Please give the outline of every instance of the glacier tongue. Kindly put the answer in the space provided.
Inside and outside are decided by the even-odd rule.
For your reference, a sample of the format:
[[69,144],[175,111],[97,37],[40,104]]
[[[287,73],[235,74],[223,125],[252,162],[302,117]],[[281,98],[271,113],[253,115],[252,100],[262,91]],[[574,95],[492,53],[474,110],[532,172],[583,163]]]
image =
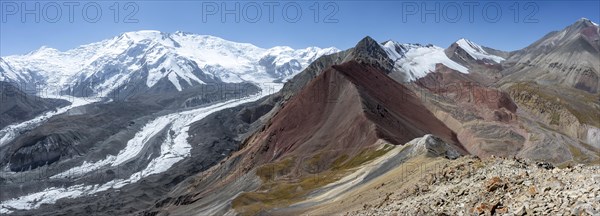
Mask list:
[[[151,160],[147,167],[144,169],[132,174],[129,178],[112,180],[103,184],[87,185],[80,184],[64,188],[52,187],[39,192],[0,202],[0,213],[5,214],[13,212],[11,209],[32,209],[37,208],[42,204],[51,204],[62,198],[74,198],[82,196],[89,195],[111,189],[117,189],[129,184],[134,183],[150,175],[163,172],[170,168],[176,163],[190,156],[191,145],[187,141],[189,135],[188,130],[191,123],[198,121],[215,112],[240,105],[246,103],[255,101],[265,96],[262,92],[257,94],[243,98],[235,99],[196,109],[169,114],[159,117],[145,125],[142,130],[137,133],[133,139],[128,142],[126,147],[115,156],[110,155],[103,160],[92,163],[85,162],[82,166],[76,167],[52,177],[53,178],[76,177],[86,173],[91,172],[105,166],[117,166],[124,163],[138,155],[146,145],[146,141],[165,128],[174,133],[167,137],[161,146],[159,156]],[[276,92],[284,86],[283,85],[269,85],[270,89],[262,88],[266,94]]]

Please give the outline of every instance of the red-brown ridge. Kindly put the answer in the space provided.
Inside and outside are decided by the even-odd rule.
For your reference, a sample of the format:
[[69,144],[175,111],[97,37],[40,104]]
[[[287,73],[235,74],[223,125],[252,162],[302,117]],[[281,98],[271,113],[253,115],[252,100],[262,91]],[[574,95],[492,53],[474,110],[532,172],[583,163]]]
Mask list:
[[283,157],[292,156],[303,158],[309,157],[318,153],[332,160],[337,156],[345,154],[354,155],[362,150],[375,144],[378,139],[383,139],[395,145],[402,145],[415,138],[428,134],[433,134],[463,150],[462,146],[458,141],[455,134],[433,115],[409,89],[389,77],[382,71],[374,67],[363,65],[354,61],[330,67],[313,80],[298,93],[283,105],[262,130],[249,139],[246,145],[260,148],[256,162],[271,162]]

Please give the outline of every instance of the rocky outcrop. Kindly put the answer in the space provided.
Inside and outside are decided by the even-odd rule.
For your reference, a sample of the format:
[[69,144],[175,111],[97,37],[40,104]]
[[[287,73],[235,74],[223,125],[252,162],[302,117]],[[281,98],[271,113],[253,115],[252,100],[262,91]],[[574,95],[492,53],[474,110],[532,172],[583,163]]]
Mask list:
[[445,165],[437,169],[428,170],[420,175],[420,179],[414,184],[406,185],[405,190],[395,191],[388,195],[364,204],[363,208],[348,212],[349,215],[518,215],[596,215],[600,214],[600,167],[579,165],[562,169],[556,168],[543,163],[537,163],[527,160],[521,160],[494,158],[483,160],[467,157],[454,161],[447,161]]
[[455,159],[461,156],[459,152],[450,145],[446,143],[441,139],[430,134],[428,134],[422,137],[416,138],[406,144],[409,145],[413,145],[413,152],[414,156],[422,154],[432,157],[436,157],[440,156],[445,157],[449,159]]
[[388,72],[392,71],[394,64],[392,60],[388,56],[386,52],[377,41],[372,38],[368,36],[359,41],[358,44],[350,51],[350,55],[344,60],[347,61],[353,60],[359,63],[372,66],[377,68],[387,73]]

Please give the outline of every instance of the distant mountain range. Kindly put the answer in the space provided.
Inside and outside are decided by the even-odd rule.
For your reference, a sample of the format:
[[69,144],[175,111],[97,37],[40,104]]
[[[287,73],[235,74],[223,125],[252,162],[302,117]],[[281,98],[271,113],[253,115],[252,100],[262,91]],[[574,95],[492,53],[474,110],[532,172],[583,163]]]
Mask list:
[[[509,52],[487,47],[462,38],[446,47],[389,41],[379,42],[367,36],[348,50],[310,48],[295,50],[288,47],[260,48],[250,44],[231,42],[212,36],[151,31],[128,32],[113,38],[63,52],[44,47],[26,55],[0,57],[0,83],[13,86],[40,86],[34,90],[48,92],[49,98],[41,98],[28,91],[1,91],[0,95],[20,95],[19,100],[3,104],[1,117],[6,123],[0,132],[0,213],[22,215],[96,214],[101,215],[299,215],[327,215],[371,211],[394,197],[429,196],[441,206],[449,195],[424,186],[422,182],[441,183],[436,173],[443,173],[444,179],[472,170],[477,172],[488,158],[517,158],[498,162],[508,166],[537,166],[536,170],[600,164],[600,27],[584,17],[564,29],[550,33],[524,49]],[[492,200],[495,204],[463,203],[462,215],[477,212],[497,213],[507,206],[521,205],[521,198]],[[486,175],[482,198],[517,194],[501,177]],[[594,207],[580,208],[579,202],[566,202],[566,209],[594,214]],[[467,175],[444,180],[448,184],[476,184]],[[546,193],[542,186],[532,182],[528,194]],[[432,214],[440,210],[418,209],[415,214]],[[118,100],[110,95],[127,92],[127,97]],[[219,90],[206,91],[207,87],[217,85]],[[592,176],[585,182],[595,182],[597,177]],[[461,168],[447,168],[453,164],[460,164]],[[527,173],[512,174],[527,178]]]
[[143,90],[156,88],[168,89],[180,91],[191,86],[209,83],[229,83],[252,82],[258,83],[273,82],[282,82],[299,72],[311,62],[323,55],[340,51],[334,47],[324,49],[313,47],[295,50],[289,47],[280,46],[267,49],[257,47],[251,44],[232,42],[213,36],[190,34],[181,32],[167,33],[156,31],[138,31],[124,33],[116,37],[95,43],[84,45],[64,52],[48,47],[43,47],[26,55],[1,57],[0,61],[1,81],[16,83],[23,86],[37,85],[41,89],[53,94],[66,93],[77,96],[105,96],[117,90],[125,89],[129,86],[141,86]]

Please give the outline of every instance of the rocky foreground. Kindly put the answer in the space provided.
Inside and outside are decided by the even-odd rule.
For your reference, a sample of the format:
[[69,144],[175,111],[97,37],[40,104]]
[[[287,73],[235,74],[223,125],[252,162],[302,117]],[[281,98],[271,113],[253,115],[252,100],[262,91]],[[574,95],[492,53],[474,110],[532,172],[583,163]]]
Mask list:
[[424,171],[419,182],[412,187],[393,193],[389,193],[381,199],[365,204],[362,209],[345,213],[349,215],[497,215],[600,215],[600,166],[588,166],[580,165],[564,168],[555,168],[550,164],[540,163],[519,159],[509,159],[493,158],[481,160],[473,157],[464,157],[448,163],[436,170]]

